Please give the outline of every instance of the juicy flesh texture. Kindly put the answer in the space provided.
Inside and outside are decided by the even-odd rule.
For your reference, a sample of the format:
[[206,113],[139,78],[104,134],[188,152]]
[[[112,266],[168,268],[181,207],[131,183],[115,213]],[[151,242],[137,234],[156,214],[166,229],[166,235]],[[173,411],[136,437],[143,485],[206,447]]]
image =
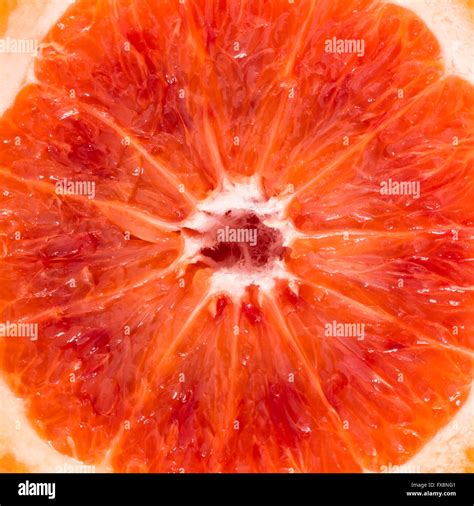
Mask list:
[[[453,76],[445,76],[436,39],[413,13],[370,0],[278,0],[90,1],[75,4],[48,34],[35,67],[38,82],[25,87],[0,122],[0,242],[0,321],[38,323],[38,340],[19,337],[0,338],[2,370],[13,390],[25,400],[29,418],[41,436],[61,452],[87,462],[111,464],[116,471],[379,471],[383,465],[403,463],[449,421],[466,399],[472,382],[474,183],[473,179],[474,95],[471,85]],[[263,197],[285,199],[286,218],[297,232],[280,259],[292,279],[277,279],[271,292],[249,285],[242,300],[232,297],[232,286],[219,294],[209,291],[217,265],[183,255],[186,238],[180,226],[202,200],[220,191],[224,180],[239,181],[255,176]],[[95,197],[55,194],[55,182],[61,179],[95,182]],[[365,39],[365,55],[325,53],[326,39]],[[380,183],[387,180],[420,182],[420,197],[380,194]],[[325,335],[326,323],[364,323],[364,338]]]

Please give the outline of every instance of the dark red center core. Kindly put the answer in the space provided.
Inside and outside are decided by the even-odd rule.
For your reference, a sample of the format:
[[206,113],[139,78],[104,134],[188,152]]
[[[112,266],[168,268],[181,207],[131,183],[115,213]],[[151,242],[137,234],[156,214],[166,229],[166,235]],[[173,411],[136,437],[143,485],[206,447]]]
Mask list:
[[210,246],[201,249],[201,254],[211,260],[220,267],[240,266],[245,268],[262,267],[266,265],[271,261],[282,257],[285,250],[283,243],[283,237],[279,230],[270,227],[264,224],[258,216],[252,212],[234,211],[230,210],[222,217],[219,224],[211,233],[212,242]]

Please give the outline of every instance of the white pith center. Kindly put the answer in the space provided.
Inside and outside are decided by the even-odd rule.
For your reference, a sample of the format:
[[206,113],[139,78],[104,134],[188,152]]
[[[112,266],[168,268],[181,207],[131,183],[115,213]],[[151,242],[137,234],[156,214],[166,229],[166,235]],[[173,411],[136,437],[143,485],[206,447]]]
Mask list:
[[[258,216],[263,224],[280,232],[284,240],[283,246],[288,246],[298,234],[289,219],[285,217],[286,201],[275,197],[266,200],[260,191],[257,178],[251,177],[239,182],[232,182],[224,180],[221,188],[199,203],[196,211],[181,225],[202,234],[194,237],[184,236],[185,244],[183,258],[190,262],[198,261],[201,257],[200,251],[204,247],[209,245],[206,233],[214,228],[228,210],[251,212]],[[287,270],[282,260],[276,259],[262,267],[249,270],[244,270],[238,266],[224,267],[214,271],[211,278],[209,294],[226,292],[234,299],[240,299],[248,286],[255,285],[264,291],[272,291],[277,279],[291,279],[291,275]]]

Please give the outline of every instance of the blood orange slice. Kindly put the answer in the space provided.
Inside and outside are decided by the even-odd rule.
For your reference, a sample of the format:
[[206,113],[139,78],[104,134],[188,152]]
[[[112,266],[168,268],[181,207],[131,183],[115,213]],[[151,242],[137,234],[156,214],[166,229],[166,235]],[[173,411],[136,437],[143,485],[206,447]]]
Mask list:
[[42,42],[35,66],[35,81],[24,86],[0,122],[0,170],[3,192],[0,199],[0,271],[1,371],[12,392],[23,400],[31,427],[60,453],[109,470],[132,472],[326,472],[377,471],[405,464],[455,417],[469,396],[473,374],[473,190],[474,92],[469,82],[447,71],[437,39],[413,12],[375,0],[178,1],[82,1],[73,4]]

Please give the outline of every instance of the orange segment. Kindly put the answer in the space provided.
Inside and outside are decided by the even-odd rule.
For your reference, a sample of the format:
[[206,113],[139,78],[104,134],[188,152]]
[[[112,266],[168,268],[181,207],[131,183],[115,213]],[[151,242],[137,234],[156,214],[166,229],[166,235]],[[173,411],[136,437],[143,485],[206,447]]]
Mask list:
[[155,3],[119,1],[113,3],[83,1],[69,11],[61,26],[54,27],[46,40],[42,56],[37,63],[36,70],[39,78],[50,87],[59,88],[69,95],[72,91],[77,99],[95,110],[100,117],[104,110],[134,143],[139,144],[161,165],[165,167],[165,172],[184,185],[185,193],[201,197],[218,184],[222,169],[214,148],[207,140],[215,134],[210,132],[209,115],[210,101],[200,84],[205,75],[198,79],[195,75],[196,69],[204,68],[199,51],[185,23],[184,11],[176,0]]
[[[402,328],[416,330],[422,340],[460,347],[472,352],[473,345],[472,332],[474,321],[472,313],[472,286],[474,275],[469,262],[471,251],[471,232],[460,232],[459,241],[454,241],[452,232],[439,230],[431,233],[424,232],[408,233],[381,233],[368,236],[352,235],[348,239],[340,235],[295,241],[288,264],[291,271],[304,283],[313,283],[323,289],[332,290],[340,296],[343,304],[354,304],[364,310],[376,312],[383,319],[399,323]],[[423,249],[429,246],[429,252]]]
[[[288,191],[289,183],[299,191],[315,179],[319,179],[328,173],[331,179],[340,172],[348,170],[355,155],[362,152],[371,138],[387,124],[403,113],[408,105],[440,78],[442,72],[438,46],[432,34],[412,15],[394,6],[384,6],[377,2],[358,2],[356,7],[346,2],[324,2],[318,4],[310,33],[295,62],[293,90],[288,106],[288,116],[283,123],[273,159],[263,170],[265,189],[270,195]],[[331,44],[346,40],[361,42],[354,53],[334,52]],[[318,188],[311,185],[312,193]]]
[[[339,159],[319,170],[313,171],[307,166],[302,186],[296,185],[290,208],[290,215],[298,228],[308,232],[329,229],[349,230],[354,229],[404,230],[430,228],[440,226],[453,227],[471,227],[473,222],[473,197],[471,181],[473,176],[472,153],[474,145],[474,98],[471,85],[457,78],[449,77],[408,103],[402,114],[391,116],[368,138],[363,150],[358,150],[347,159]],[[401,182],[406,186],[405,194],[397,194],[395,186]],[[386,189],[392,190],[392,194],[383,193]]]
[[[168,319],[167,328],[162,329],[148,356],[140,390],[128,421],[125,425],[118,446],[113,452],[112,461],[116,470],[131,472],[156,471],[179,472],[204,472],[209,469],[222,470],[226,435],[229,430],[225,425],[231,423],[227,416],[226,405],[231,379],[228,374],[231,359],[232,331],[229,319],[231,308],[227,303],[217,312],[211,308],[220,302],[212,297],[196,301],[204,287],[198,279],[191,290],[195,293],[192,300],[188,293],[178,307],[183,319]],[[162,448],[158,453],[155,448]]]
[[[17,99],[14,108],[5,115],[0,130],[4,142],[0,154],[0,165],[9,168],[17,177],[38,179],[51,184],[52,191],[58,192],[58,185],[67,193],[70,185],[84,182],[88,185],[83,195],[85,201],[116,201],[149,213],[168,221],[180,221],[191,211],[191,204],[179,190],[176,178],[161,165],[133,144],[129,144],[126,132],[122,135],[106,122],[97,119],[97,114],[82,106],[78,107],[74,101],[49,93],[37,85],[23,90]],[[46,117],[55,119],[53,128],[45,121]]]
[[[99,297],[89,297],[75,303],[32,317],[38,324],[39,341],[23,338],[2,343],[2,367],[20,394],[29,398],[29,412],[41,434],[55,445],[58,450],[77,459],[96,462],[103,459],[113,437],[122,433],[124,420],[129,420],[135,410],[151,392],[147,382],[154,383],[156,371],[155,357],[175,356],[167,347],[181,339],[180,332],[188,332],[188,323],[199,315],[192,314],[199,296],[199,291],[182,290],[177,284],[170,290],[176,272],[158,272],[130,286]],[[178,316],[171,320],[167,308],[172,305],[176,308]],[[183,278],[192,286],[193,277],[189,274]]]
[[[407,326],[403,320],[387,315],[366,300],[360,302],[357,296],[341,295],[340,291],[330,291],[323,285],[318,285],[307,275],[300,285],[298,297],[293,301],[281,295],[280,304],[287,325],[296,336],[312,370],[316,373],[329,404],[337,411],[355,454],[366,470],[378,471],[389,462],[402,463],[436,432],[439,424],[447,421],[466,398],[469,391],[472,371],[472,359],[454,348],[444,347],[433,341],[426,341]],[[342,324],[346,326],[345,332],[339,332]],[[438,372],[434,375],[433,368]]]

